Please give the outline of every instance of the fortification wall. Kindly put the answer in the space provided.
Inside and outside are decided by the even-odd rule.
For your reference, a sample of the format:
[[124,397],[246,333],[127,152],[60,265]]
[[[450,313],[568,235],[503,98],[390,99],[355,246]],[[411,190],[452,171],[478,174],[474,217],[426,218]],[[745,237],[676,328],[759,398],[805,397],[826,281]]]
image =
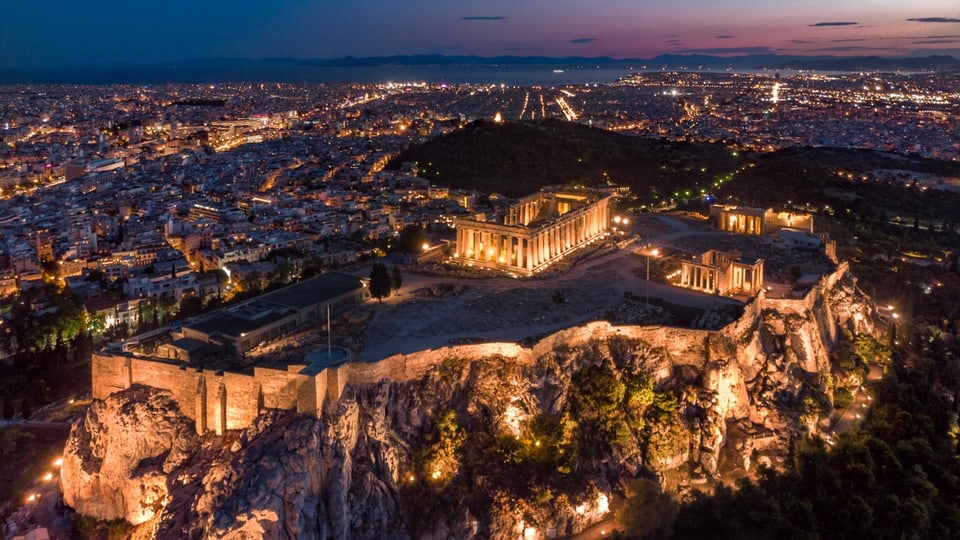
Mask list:
[[268,408],[289,409],[297,406],[300,381],[298,377],[294,377],[287,371],[270,368],[255,367],[253,377],[259,385],[263,398],[263,407]]
[[724,336],[734,341],[739,339],[748,333],[752,333],[761,317],[761,314],[767,302],[765,290],[761,290],[758,295],[745,304],[743,313],[740,318],[720,329],[719,333]]
[[[254,377],[244,374],[225,372],[220,375],[205,371],[204,374],[207,378],[208,384],[212,380],[216,381],[222,388],[225,393],[226,411],[226,429],[241,429],[249,426],[252,422],[261,412],[258,403],[259,385]],[[207,407],[208,411],[212,408],[216,411],[216,407]]]
[[92,357],[92,394],[94,399],[104,399],[112,393],[126,389],[131,385],[128,362],[130,357],[96,353]]
[[197,413],[195,402],[196,393],[198,382],[203,376],[196,368],[162,361],[155,361],[145,358],[134,358],[129,361],[130,369],[130,383],[162,388],[170,392],[185,414],[196,420]]
[[818,319],[821,335],[835,341],[837,333],[836,321],[824,296],[850,269],[843,263],[836,273],[826,276],[801,299],[769,299],[763,292],[745,305],[742,317],[719,330],[706,330],[634,325],[615,326],[605,321],[592,322],[547,335],[529,347],[503,342],[460,345],[394,355],[372,363],[349,363],[310,374],[301,373],[305,365],[290,365],[287,370],[256,367],[252,374],[199,370],[190,366],[156,359],[136,357],[126,354],[96,353],[93,358],[93,396],[102,399],[133,384],[141,384],[168,390],[186,415],[197,422],[198,431],[213,430],[219,433],[227,429],[241,429],[249,425],[264,408],[294,409],[303,414],[320,416],[326,399],[338,400],[347,385],[366,385],[386,381],[405,381],[419,378],[446,359],[504,357],[522,365],[528,365],[560,346],[574,347],[616,336],[638,339],[665,351],[673,364],[703,366],[711,356],[711,340],[720,336],[718,343],[734,344],[743,342],[753,334],[766,308],[806,316],[816,307],[825,311]]

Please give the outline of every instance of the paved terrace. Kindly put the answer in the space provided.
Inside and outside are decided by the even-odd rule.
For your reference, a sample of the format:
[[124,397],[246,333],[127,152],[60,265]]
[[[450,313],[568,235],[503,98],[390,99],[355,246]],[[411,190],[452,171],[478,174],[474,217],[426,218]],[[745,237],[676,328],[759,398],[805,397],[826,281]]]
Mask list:
[[[694,220],[661,216],[650,216],[637,221],[628,232],[638,238],[624,249],[597,255],[554,277],[523,279],[496,276],[483,279],[405,273],[403,287],[393,296],[384,300],[382,304],[367,304],[374,312],[367,329],[364,347],[356,357],[362,361],[375,361],[393,354],[441,347],[454,343],[473,341],[520,341],[603,317],[625,303],[625,293],[633,294],[632,309],[641,311],[641,322],[660,324],[666,322],[669,313],[651,313],[643,317],[648,286],[652,303],[666,302],[674,305],[670,310],[692,312],[741,305],[741,300],[700,293],[646,280],[647,258],[641,254],[645,245],[680,245],[706,234],[730,238],[728,233],[704,233],[705,224]],[[681,318],[673,321],[687,327],[690,318]],[[439,292],[443,286],[454,291],[449,293]],[[563,299],[559,303],[554,300],[555,293]]]

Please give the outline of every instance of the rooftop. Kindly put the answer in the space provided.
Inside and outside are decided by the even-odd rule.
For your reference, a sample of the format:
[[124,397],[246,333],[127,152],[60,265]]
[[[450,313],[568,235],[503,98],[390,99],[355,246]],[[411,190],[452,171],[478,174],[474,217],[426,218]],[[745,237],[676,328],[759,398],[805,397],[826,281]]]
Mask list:
[[188,328],[207,334],[219,333],[225,336],[238,337],[246,333],[268,325],[281,320],[289,315],[289,311],[282,308],[261,312],[258,317],[252,318],[245,317],[227,310],[218,312],[208,318],[186,326]]
[[363,286],[363,280],[357,277],[337,272],[328,272],[321,275],[264,295],[259,298],[263,301],[300,310],[316,304],[327,302],[357,289]]

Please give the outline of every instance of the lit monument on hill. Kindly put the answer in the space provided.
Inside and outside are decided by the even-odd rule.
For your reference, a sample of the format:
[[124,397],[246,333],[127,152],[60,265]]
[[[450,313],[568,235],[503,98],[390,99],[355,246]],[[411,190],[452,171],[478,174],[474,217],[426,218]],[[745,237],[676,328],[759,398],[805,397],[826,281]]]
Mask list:
[[530,276],[545,269],[606,234],[610,226],[610,203],[615,195],[589,190],[547,189],[521,199],[509,207],[507,214],[494,221],[482,221],[478,219],[456,219],[457,239],[455,259],[461,263],[501,270],[521,275]]

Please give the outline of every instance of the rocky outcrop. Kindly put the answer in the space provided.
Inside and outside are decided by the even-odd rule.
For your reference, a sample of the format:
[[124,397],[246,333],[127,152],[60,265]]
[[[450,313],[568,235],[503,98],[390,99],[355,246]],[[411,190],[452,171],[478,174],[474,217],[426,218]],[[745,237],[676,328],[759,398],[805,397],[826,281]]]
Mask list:
[[871,332],[872,308],[846,273],[801,301],[767,302],[750,317],[716,332],[694,334],[683,352],[628,333],[601,335],[583,345],[565,346],[560,340],[528,362],[510,358],[447,358],[413,380],[346,385],[337,402],[327,403],[321,418],[302,417],[291,411],[267,410],[243,431],[197,437],[192,424],[163,391],[137,386],[95,403],[73,429],[64,454],[62,481],[65,502],[81,513],[103,519],[122,518],[140,527],[141,532],[161,538],[465,538],[476,536],[499,538],[564,536],[578,532],[607,513],[611,499],[626,478],[660,473],[687,465],[707,475],[721,474],[726,466],[748,468],[755,462],[773,463],[792,436],[819,429],[808,403],[831,399],[823,374],[830,371],[829,352],[840,330]]
[[93,403],[80,422],[73,426],[65,448],[60,478],[65,503],[83,514],[106,520],[121,518],[138,525],[154,518],[167,503],[169,496],[168,485],[169,475],[181,467],[195,450],[197,443],[193,424],[180,413],[176,404],[162,393],[146,387],[134,387],[112,399]]

